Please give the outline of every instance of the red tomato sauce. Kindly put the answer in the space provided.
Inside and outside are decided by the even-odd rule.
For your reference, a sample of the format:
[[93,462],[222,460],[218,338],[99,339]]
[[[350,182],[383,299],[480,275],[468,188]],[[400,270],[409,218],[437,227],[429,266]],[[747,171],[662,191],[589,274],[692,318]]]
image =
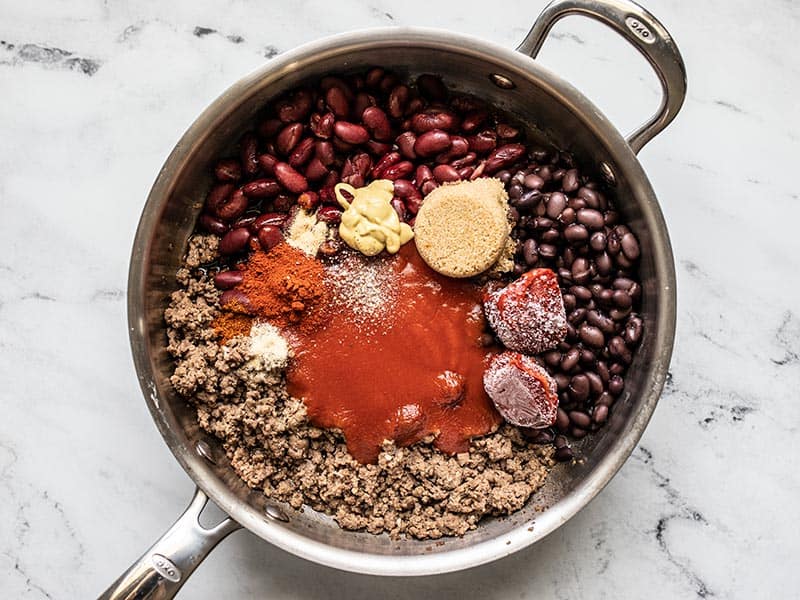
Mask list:
[[413,243],[408,243],[390,260],[396,276],[393,315],[389,326],[372,333],[354,324],[353,313],[347,310],[328,311],[325,327],[306,334],[297,333],[291,341],[295,355],[287,374],[288,392],[304,401],[310,422],[320,428],[338,428],[343,432],[350,454],[361,463],[376,463],[383,440],[394,440],[398,446],[408,446],[431,434],[438,434],[433,445],[447,454],[467,451],[471,438],[491,432],[502,420],[483,389],[483,373],[495,349],[482,347],[479,341],[484,328],[480,288],[472,282],[444,277],[431,270],[420,258]]

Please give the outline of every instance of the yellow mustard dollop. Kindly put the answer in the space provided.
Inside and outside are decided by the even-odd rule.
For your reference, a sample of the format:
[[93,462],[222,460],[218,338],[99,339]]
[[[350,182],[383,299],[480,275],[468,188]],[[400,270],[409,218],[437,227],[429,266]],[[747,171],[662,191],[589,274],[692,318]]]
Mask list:
[[[334,189],[337,200],[344,210],[339,227],[340,237],[352,248],[367,256],[373,256],[385,249],[392,254],[399,252],[400,246],[411,240],[414,234],[409,225],[400,221],[399,217],[391,205],[394,183],[389,180],[376,180],[366,186],[357,189],[348,184],[342,183],[337,184]],[[352,197],[352,201],[348,202],[342,191],[346,192]]]

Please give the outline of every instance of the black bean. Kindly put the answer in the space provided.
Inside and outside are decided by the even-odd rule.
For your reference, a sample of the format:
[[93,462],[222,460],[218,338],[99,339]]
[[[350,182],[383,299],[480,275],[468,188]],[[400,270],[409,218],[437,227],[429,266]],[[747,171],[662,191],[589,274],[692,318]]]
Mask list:
[[611,394],[607,392],[603,392],[596,401],[596,405],[601,406],[610,406],[614,403],[614,398]]
[[602,404],[596,406],[592,414],[592,419],[595,423],[600,424],[605,423],[608,417],[609,409],[607,405]]
[[541,244],[538,249],[540,257],[547,259],[551,259],[556,257],[558,253],[556,246],[551,244]]
[[576,254],[572,247],[567,246],[564,250],[562,254],[562,258],[565,266],[570,268],[575,259]]
[[502,170],[495,175],[495,177],[499,179],[504,185],[508,184],[511,179],[511,175],[510,171],[506,170]]
[[589,381],[590,387],[590,392],[593,397],[598,397],[603,393],[604,389],[604,385],[602,380],[598,374],[592,371],[586,371],[585,374]]
[[535,219],[535,225],[536,229],[540,230],[544,230],[552,228],[555,224],[553,220],[543,216],[540,216]]
[[588,398],[590,389],[589,381],[585,374],[579,373],[571,378],[568,390],[571,398],[576,401],[581,402]]
[[527,264],[520,264],[519,262],[515,262],[513,270],[513,274],[517,276],[520,276],[525,273],[529,270]]
[[556,373],[553,377],[557,384],[558,391],[563,391],[567,389],[569,385],[569,377],[562,373]]
[[552,350],[544,353],[542,357],[546,365],[552,369],[558,368],[560,365],[562,356],[560,352],[556,350]]
[[553,244],[557,243],[560,239],[561,235],[559,231],[554,228],[550,228],[543,232],[540,237],[541,241],[547,244]]
[[570,286],[570,292],[579,300],[585,302],[592,298],[592,292],[587,288],[583,286]]
[[544,182],[548,182],[553,178],[552,171],[550,167],[545,165],[544,167],[538,168],[534,171],[536,175],[538,175]]
[[[524,177],[523,184],[526,188],[533,190],[539,190],[543,187],[545,183],[545,179],[540,175],[530,174]],[[548,179],[549,177],[549,171],[548,173]]]
[[616,328],[614,322],[609,318],[596,309],[588,311],[586,318],[589,324],[598,328],[603,332],[608,334],[614,332]]
[[552,192],[547,200],[546,211],[547,216],[553,219],[557,219],[567,205],[567,198],[562,192]]
[[582,348],[580,352],[580,363],[589,367],[593,366],[596,360],[596,354],[591,350],[586,348]]
[[563,300],[566,311],[572,311],[576,306],[576,299],[574,295],[566,292],[563,296]]
[[637,344],[641,338],[643,327],[642,320],[637,317],[634,317],[629,319],[623,332],[623,337],[625,341],[629,346],[633,346]]
[[599,252],[605,249],[606,245],[606,237],[605,233],[601,231],[597,231],[590,236],[589,243],[590,248],[595,251]]
[[565,462],[569,461],[573,459],[573,452],[570,447],[565,446],[556,450],[554,454],[554,458],[559,462]]
[[600,207],[600,201],[599,203],[598,193],[586,185],[578,190],[577,195],[578,197],[583,199],[590,208],[596,209]]
[[601,348],[605,343],[603,332],[598,328],[585,323],[580,326],[579,334],[582,341],[592,347]]
[[550,429],[545,429],[537,430],[522,428],[523,433],[530,443],[538,445],[549,444],[553,442],[555,435]]
[[632,299],[630,295],[626,292],[622,290],[617,290],[613,292],[612,299],[613,304],[622,309],[630,308],[632,305]]
[[631,311],[630,307],[626,309],[612,308],[609,312],[609,316],[615,321],[620,321],[625,320]]
[[569,285],[572,281],[572,274],[569,269],[564,267],[560,267],[557,272],[561,282],[561,285]]
[[575,222],[576,218],[576,212],[573,208],[567,207],[562,212],[558,220],[564,225],[569,225]]
[[552,172],[552,179],[555,181],[560,181],[564,176],[566,172],[566,170],[562,168],[559,168]]
[[610,255],[615,256],[619,254],[621,248],[619,238],[613,233],[607,235],[607,242],[606,249]]
[[582,198],[575,197],[568,200],[568,206],[576,211],[586,207],[586,201]]
[[581,257],[576,259],[573,263],[571,269],[573,281],[578,284],[582,284],[586,283],[591,279],[592,275],[590,262],[585,258]]
[[613,262],[610,257],[606,252],[602,252],[595,257],[595,263],[597,271],[600,275],[604,277],[611,274],[613,267]]
[[613,375],[610,379],[608,385],[608,390],[611,395],[618,397],[622,392],[624,388],[624,382],[623,378],[618,375]]
[[625,367],[621,363],[615,362],[609,366],[609,372],[612,376],[617,375],[622,375],[625,371]]
[[587,310],[584,308],[577,308],[567,315],[567,320],[574,326],[578,326],[584,319],[586,315]]
[[591,419],[588,414],[580,411],[570,411],[569,416],[570,420],[576,425],[581,428],[588,428],[591,423]]
[[608,347],[610,355],[619,359],[625,364],[630,364],[632,359],[632,355],[623,338],[619,336],[614,336],[609,340]]
[[522,250],[523,256],[526,263],[531,266],[535,265],[538,261],[539,257],[537,251],[537,242],[533,238],[529,238],[524,242]]
[[604,213],[604,221],[607,226],[611,226],[617,223],[619,219],[619,213],[614,210],[609,210]]
[[520,210],[525,211],[529,210],[541,201],[543,195],[537,190],[530,190],[525,192],[512,204]]
[[588,432],[587,430],[582,428],[576,427],[572,427],[570,431],[570,433],[574,438],[579,439],[580,439],[586,436]]
[[578,224],[573,224],[566,227],[564,231],[564,236],[567,241],[574,244],[580,243],[585,241],[588,239],[589,235],[588,231],[585,226]]
[[627,291],[630,293],[630,289],[634,283],[631,279],[624,277],[618,277],[614,279],[612,284],[615,289]]
[[523,193],[523,189],[521,185],[517,183],[515,183],[508,187],[508,195],[514,205],[514,201],[520,198]]
[[[564,354],[561,360],[560,367],[564,372],[568,372],[577,365],[580,357],[580,351],[576,348],[572,347],[568,352]],[[560,386],[559,389],[563,389]]]
[[[560,430],[566,430],[569,425],[569,416],[564,410],[559,407],[557,411],[557,414],[555,426]],[[557,448],[559,447],[566,446],[567,440],[562,436],[556,436],[554,441]]]
[[565,174],[563,178],[562,185],[562,189],[566,192],[570,193],[576,191],[580,185],[578,171],[575,169],[569,169]]
[[595,368],[602,381],[604,385],[608,383],[610,376],[607,365],[604,361],[598,361]]
[[604,227],[604,219],[603,215],[599,210],[588,208],[584,208],[577,211],[577,221],[590,229],[597,230],[602,230]]
[[629,260],[623,253],[620,253],[615,256],[615,261],[617,265],[620,269],[628,269],[633,266],[633,261]]

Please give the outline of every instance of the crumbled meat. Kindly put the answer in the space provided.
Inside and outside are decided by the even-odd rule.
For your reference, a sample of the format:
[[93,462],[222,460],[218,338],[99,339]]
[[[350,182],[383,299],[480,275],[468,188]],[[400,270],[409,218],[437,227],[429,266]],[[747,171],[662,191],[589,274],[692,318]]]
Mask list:
[[220,439],[234,469],[249,486],[298,509],[304,505],[333,516],[344,529],[428,539],[465,534],[487,515],[504,515],[520,509],[544,481],[552,461],[552,448],[529,444],[516,428],[505,424],[492,434],[473,441],[469,451],[451,457],[430,446],[431,438],[408,448],[397,448],[390,442],[384,442],[377,464],[360,464],[348,454],[341,432],[316,428],[307,421],[304,403],[287,395],[282,373],[265,371],[248,358],[249,339],[237,336],[221,346],[211,323],[219,313],[217,289],[198,267],[215,259],[219,240],[213,236],[193,236],[185,267],[178,272],[179,290],[172,294],[166,313],[168,351],[176,363],[171,381],[176,391],[196,407],[199,427]]

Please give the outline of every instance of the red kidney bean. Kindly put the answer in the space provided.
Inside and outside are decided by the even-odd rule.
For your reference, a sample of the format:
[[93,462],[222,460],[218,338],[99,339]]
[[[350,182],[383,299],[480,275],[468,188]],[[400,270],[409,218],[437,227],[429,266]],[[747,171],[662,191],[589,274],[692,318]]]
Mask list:
[[276,157],[271,154],[266,153],[258,156],[258,161],[261,168],[265,173],[270,175],[274,174],[274,165],[279,161]]
[[345,119],[348,117],[350,110],[350,104],[347,96],[345,93],[343,88],[339,86],[332,86],[327,91],[325,95],[326,106],[339,119]]
[[443,165],[437,165],[433,170],[434,178],[440,183],[459,181],[461,179],[458,171],[451,166],[445,164]]
[[254,214],[246,214],[239,218],[232,224],[232,229],[242,227],[246,227],[252,232],[252,225],[255,221],[258,215]]
[[246,248],[251,237],[249,230],[245,227],[240,227],[229,231],[221,240],[219,246],[219,252],[224,255],[229,255],[237,253],[244,250]]
[[319,158],[315,156],[311,160],[305,170],[305,177],[311,181],[317,181],[329,173],[325,165],[321,162]]
[[517,144],[507,144],[499,147],[492,151],[487,159],[485,167],[485,172],[490,175],[503,168],[510,166],[524,156],[526,151],[524,145],[516,143]]
[[384,170],[389,167],[401,161],[402,157],[398,152],[390,152],[381,157],[373,169],[371,175],[373,179],[381,179]]
[[236,189],[231,194],[224,202],[217,206],[215,213],[220,219],[227,221],[233,221],[242,215],[247,208],[248,201],[241,189]]
[[399,79],[397,75],[393,72],[387,71],[381,81],[379,85],[379,89],[382,93],[387,94],[399,83]]
[[224,290],[232,289],[243,281],[243,272],[236,270],[229,270],[225,271],[221,271],[214,276],[214,282],[217,288]]
[[414,165],[409,161],[402,161],[390,166],[383,171],[382,176],[383,179],[395,180],[397,179],[404,178],[414,170]]
[[473,110],[467,113],[464,117],[461,124],[461,129],[466,133],[471,133],[477,130],[488,119],[489,115],[488,111],[485,109],[476,109],[478,110]]
[[434,129],[420,134],[414,145],[414,151],[417,156],[424,157],[429,157],[449,149],[451,145],[451,139],[448,133],[439,129]]
[[467,139],[461,136],[450,136],[450,146],[448,150],[436,156],[435,161],[439,164],[444,164],[448,163],[452,165],[452,161],[464,156],[468,153],[469,149]]
[[346,143],[354,145],[363,144],[369,140],[369,133],[365,127],[357,124],[344,121],[337,121],[334,125],[334,132],[337,137]]
[[405,221],[406,217],[406,208],[404,202],[396,197],[391,200],[391,205],[397,214],[401,222]]
[[333,134],[333,129],[335,121],[335,115],[331,112],[327,112],[321,115],[318,113],[313,114],[310,121],[310,129],[315,136],[322,139],[329,139]]
[[459,169],[473,164],[477,158],[477,155],[473,152],[468,152],[464,156],[451,161],[450,163],[454,168]]
[[246,175],[253,176],[259,171],[258,154],[258,142],[256,136],[252,133],[246,133],[242,138],[240,142],[240,157],[243,169]]
[[289,211],[295,204],[294,199],[292,196],[285,194],[279,194],[272,202],[272,210],[284,213]]
[[421,192],[424,196],[428,194],[439,186],[439,183],[432,179],[430,180],[426,180],[421,186]]
[[336,154],[332,143],[327,141],[320,140],[315,143],[315,155],[320,160],[323,165],[328,166],[332,165],[336,159]]
[[299,168],[308,162],[314,153],[315,147],[315,140],[309,137],[302,140],[298,143],[290,154],[287,162],[294,168]]
[[434,179],[431,169],[425,164],[417,166],[415,173],[414,182],[416,186],[420,186],[427,181]]
[[497,136],[495,132],[491,130],[484,130],[475,135],[469,136],[467,138],[469,150],[470,150],[478,154],[485,154],[495,149],[497,141]]
[[277,151],[281,153],[282,155],[287,156],[299,142],[302,136],[304,128],[303,123],[293,123],[284,127],[277,136],[275,143]]
[[394,181],[394,194],[399,198],[404,199],[418,194],[418,191],[411,181],[404,179],[398,179]]
[[414,215],[417,214],[423,202],[423,199],[421,195],[418,194],[404,199],[404,203],[408,212]]
[[385,142],[381,142],[371,139],[364,144],[365,149],[374,156],[381,156],[391,151],[393,147],[391,143]]
[[206,198],[205,205],[208,210],[213,214],[216,214],[217,209],[224,203],[233,191],[235,189],[233,184],[227,183],[219,184],[211,188]]
[[371,67],[367,72],[365,78],[365,85],[369,88],[375,89],[379,87],[381,81],[385,74],[385,70],[380,67]]
[[216,179],[221,182],[233,182],[237,181],[241,178],[242,172],[241,163],[234,159],[225,159],[219,161],[216,165],[214,171]]
[[392,117],[397,118],[402,117],[407,107],[410,95],[410,91],[407,86],[402,84],[394,87],[389,95],[387,103],[388,112]]
[[366,177],[372,165],[372,161],[368,154],[364,153],[360,153],[346,159],[342,169],[341,178],[342,182],[349,184],[357,188],[364,186]]
[[313,100],[312,93],[306,89],[298,89],[287,97],[277,102],[276,107],[276,111],[280,120],[285,123],[303,121],[308,115],[312,108]]
[[503,123],[500,123],[495,127],[498,137],[506,141],[512,140],[518,137],[520,133],[518,129],[507,124]]
[[268,198],[273,197],[280,193],[281,187],[279,183],[273,179],[259,179],[250,182],[241,187],[242,191],[246,196],[254,198]]
[[266,138],[272,138],[285,124],[279,119],[270,118],[265,120],[260,123],[257,129],[259,136]]
[[298,194],[308,190],[308,182],[306,178],[287,163],[279,162],[274,166],[275,175],[279,183],[290,192]]
[[364,92],[359,92],[356,96],[353,107],[353,114],[357,121],[362,116],[367,107],[376,106],[377,102],[373,96]]
[[458,128],[460,124],[458,117],[452,112],[446,109],[426,109],[425,111],[415,114],[411,120],[411,127],[418,135],[436,129],[440,129],[451,132],[455,132]]
[[224,235],[229,230],[229,226],[219,219],[208,214],[201,214],[198,220],[199,227],[208,232],[220,236]]
[[219,303],[221,307],[235,306],[235,307],[249,311],[251,308],[251,303],[245,294],[239,290],[232,289],[223,292],[219,298]]
[[280,228],[272,225],[264,225],[263,227],[259,228],[257,236],[261,248],[266,252],[270,251],[270,250],[284,240],[284,236]]
[[405,158],[413,160],[417,158],[414,148],[417,138],[416,134],[411,131],[406,131],[398,136],[395,140],[395,142],[398,146],[400,152]]
[[342,210],[334,206],[324,206],[317,211],[317,219],[324,222],[332,224],[340,223],[341,219]]
[[467,166],[456,170],[460,178],[466,180],[470,179],[473,175],[475,171],[475,167]]
[[441,78],[435,75],[429,74],[421,74],[416,81],[417,88],[422,96],[429,100],[443,102],[447,100],[448,95],[448,91]]
[[373,137],[379,141],[387,141],[391,139],[391,125],[389,119],[384,111],[380,108],[376,106],[370,106],[364,110],[361,117],[364,124],[370,131]]
[[288,215],[274,212],[265,213],[257,217],[250,226],[251,232],[256,233],[262,227],[268,225],[278,227],[280,228],[284,226],[288,218]]

